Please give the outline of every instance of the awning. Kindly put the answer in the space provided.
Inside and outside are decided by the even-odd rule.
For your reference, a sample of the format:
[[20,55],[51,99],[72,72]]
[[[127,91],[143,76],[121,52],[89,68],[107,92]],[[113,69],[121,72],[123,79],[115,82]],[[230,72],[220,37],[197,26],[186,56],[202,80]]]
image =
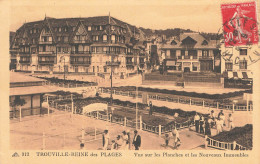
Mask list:
[[183,64],[184,68],[185,66],[188,67],[192,64],[189,62],[184,62]]
[[232,79],[230,78],[237,79],[249,79],[253,78],[252,73],[253,72],[233,72],[227,71],[229,72],[223,72],[223,77],[226,78]]
[[253,76],[252,72],[248,72],[250,73],[247,73],[248,78],[252,79],[253,77]]
[[174,61],[167,61],[166,64],[166,66],[175,66],[176,64],[176,62]]

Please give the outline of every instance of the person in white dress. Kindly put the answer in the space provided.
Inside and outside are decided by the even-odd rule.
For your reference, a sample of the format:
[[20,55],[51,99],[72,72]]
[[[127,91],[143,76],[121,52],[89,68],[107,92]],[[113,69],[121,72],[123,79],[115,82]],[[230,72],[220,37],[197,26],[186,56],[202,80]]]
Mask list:
[[103,134],[103,150],[107,150],[108,145],[109,141],[109,135],[108,130],[105,130]]
[[232,114],[229,114],[228,121],[228,128],[230,128],[230,130],[234,128],[234,124]]
[[222,122],[219,117],[217,120],[216,118],[216,125],[217,133],[218,135],[221,131],[222,133]]
[[123,140],[122,149],[127,150],[129,149],[129,141],[128,136],[125,131],[121,132],[123,133],[122,138]]

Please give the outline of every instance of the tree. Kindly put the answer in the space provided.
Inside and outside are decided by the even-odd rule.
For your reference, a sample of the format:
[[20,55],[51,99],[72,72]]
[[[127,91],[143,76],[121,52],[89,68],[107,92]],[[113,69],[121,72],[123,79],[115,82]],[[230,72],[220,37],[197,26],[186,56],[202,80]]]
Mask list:
[[9,104],[15,109],[14,111],[14,115],[17,110],[16,107],[20,107],[20,111],[21,109],[21,107],[26,103],[25,100],[20,98],[20,96],[15,96],[15,97],[14,101]]

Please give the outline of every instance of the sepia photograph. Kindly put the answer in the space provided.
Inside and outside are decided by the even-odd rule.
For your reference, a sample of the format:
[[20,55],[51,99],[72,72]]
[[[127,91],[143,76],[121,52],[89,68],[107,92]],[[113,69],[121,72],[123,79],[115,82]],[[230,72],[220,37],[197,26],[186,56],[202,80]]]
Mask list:
[[[37,4],[31,1],[19,2],[11,1],[9,8],[9,40],[8,44],[9,52],[6,56],[8,62],[9,94],[8,124],[9,128],[9,149],[13,152],[12,157],[30,156],[26,152],[20,153],[15,151],[37,151],[37,156],[51,156],[47,153],[53,150],[68,151],[67,156],[79,156],[70,150],[82,152],[93,150],[102,151],[101,156],[111,156],[110,151],[120,157],[122,151],[136,152],[134,156],[142,155],[137,152],[162,150],[161,157],[182,156],[181,150],[203,151],[208,153],[198,153],[203,157],[249,157],[246,153],[255,149],[253,116],[256,109],[254,100],[257,71],[260,59],[259,22],[259,0],[241,1],[219,1],[201,0],[179,1],[150,1],[123,2],[111,0],[98,3],[93,1],[63,2],[48,1]],[[214,150],[220,153],[211,154]]]

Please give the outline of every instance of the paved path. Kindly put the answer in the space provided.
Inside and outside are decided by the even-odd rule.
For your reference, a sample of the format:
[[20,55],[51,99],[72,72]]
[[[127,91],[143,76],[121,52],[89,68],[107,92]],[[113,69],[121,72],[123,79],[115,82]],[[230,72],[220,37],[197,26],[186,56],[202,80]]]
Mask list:
[[[108,129],[110,134],[110,140],[116,139],[116,135],[121,135],[123,130],[129,130],[131,134],[131,137],[133,137],[133,128],[126,127],[116,124],[80,115],[71,115],[67,112],[59,111],[55,110],[55,112],[50,116],[28,116],[23,118],[21,122],[16,119],[10,121],[10,137],[11,149],[17,149],[38,150],[42,148],[43,138],[43,132],[45,132],[45,150],[64,149],[79,149],[79,145],[81,140],[81,133],[82,127],[90,134],[85,136],[85,140],[91,142],[86,142],[85,148],[89,150],[95,150],[102,148],[101,134],[97,135],[97,140],[92,141],[95,137],[93,137],[95,126],[98,132],[103,132],[104,129]],[[191,131],[188,129],[180,130],[180,137],[182,141],[181,147],[177,148],[183,150],[196,149],[203,149],[202,145],[204,144],[204,136],[199,135],[193,131]],[[164,139],[156,134],[144,131],[139,131],[142,138],[142,150],[172,150],[172,147],[164,147]],[[173,145],[172,140],[171,140],[169,145]]]

